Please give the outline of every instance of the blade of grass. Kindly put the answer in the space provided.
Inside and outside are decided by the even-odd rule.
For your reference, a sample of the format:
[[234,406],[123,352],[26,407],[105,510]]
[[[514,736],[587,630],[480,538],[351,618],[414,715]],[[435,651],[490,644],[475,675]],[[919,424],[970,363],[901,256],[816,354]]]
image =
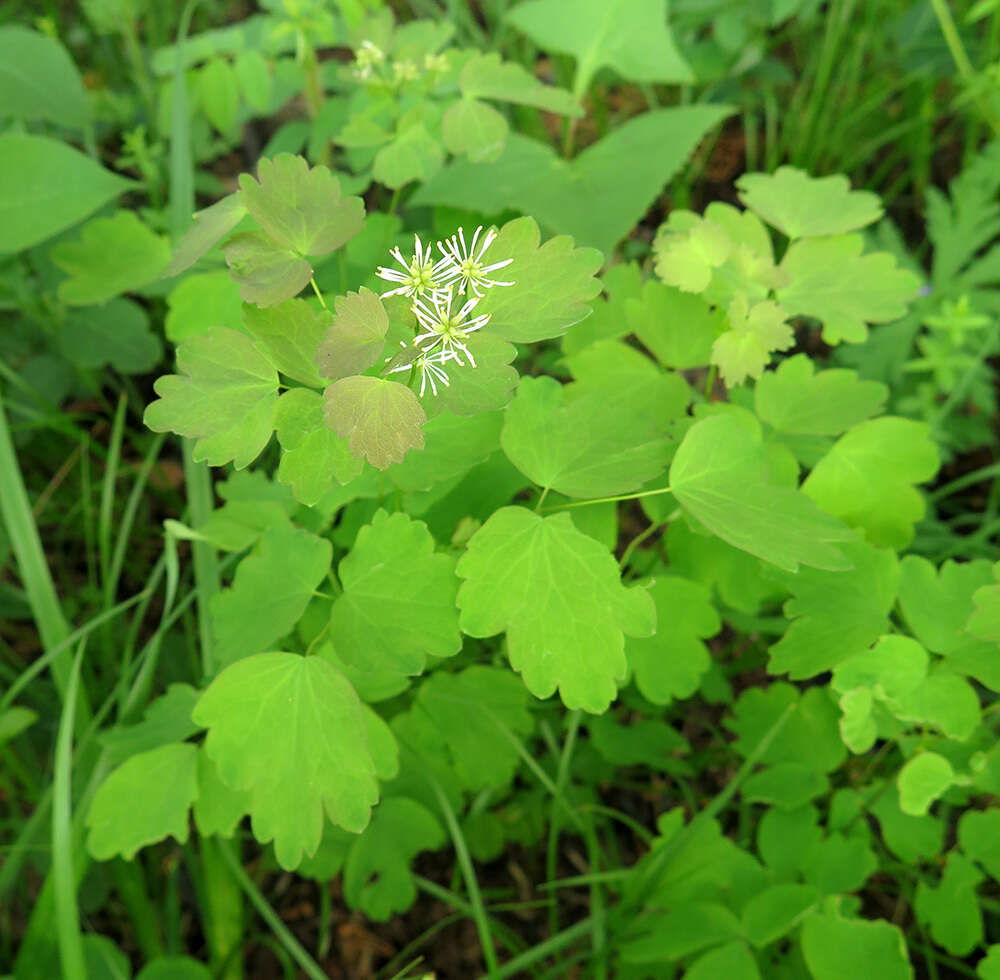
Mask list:
[[[16,559],[19,572],[43,646],[47,649],[58,646],[69,636],[69,626],[63,614],[44,554],[11,438],[2,393],[0,393],[0,512]],[[51,668],[57,687],[64,699],[72,669],[70,648],[66,646],[51,662]],[[78,693],[80,704],[75,707],[74,717],[78,725],[89,720],[90,712],[85,691],[81,688]]]
[[84,639],[79,646],[70,671],[57,737],[53,786],[52,831],[52,869],[58,946],[64,980],[87,980],[76,896],[77,883],[73,865],[74,853],[72,826],[72,793],[71,768],[73,753],[72,741],[81,663],[86,644]]

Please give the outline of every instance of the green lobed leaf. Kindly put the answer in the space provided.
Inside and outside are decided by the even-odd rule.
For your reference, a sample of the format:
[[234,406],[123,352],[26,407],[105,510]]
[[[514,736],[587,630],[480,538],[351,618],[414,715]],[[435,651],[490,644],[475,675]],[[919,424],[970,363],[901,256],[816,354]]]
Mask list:
[[361,373],[375,364],[384,347],[384,340],[389,327],[389,318],[379,296],[362,286],[359,291],[336,297],[332,322],[325,318],[329,323],[318,349],[314,346],[316,367],[325,379],[338,379]]
[[894,255],[882,252],[862,255],[863,242],[860,235],[851,234],[819,239],[807,239],[794,242],[783,257],[780,268],[787,277],[787,284],[777,290],[776,299],[790,315],[807,315],[823,322],[823,341],[832,345],[842,342],[861,343],[867,338],[867,323],[884,323],[897,319],[906,313],[908,304],[917,294],[921,282],[912,272],[898,267]]
[[828,570],[846,570],[852,566],[838,546],[854,538],[854,533],[823,512],[798,490],[772,484],[759,422],[748,412],[735,411],[703,418],[688,430],[670,467],[670,486],[681,506],[723,540],[793,573],[801,564]]
[[723,265],[733,252],[734,244],[722,226],[708,218],[681,211],[682,224],[673,214],[670,221],[658,231],[654,244],[655,273],[667,284],[684,292],[699,293],[705,291],[711,281],[713,270]]
[[198,440],[193,457],[217,466],[232,460],[237,469],[244,468],[258,456],[269,440],[272,430],[271,418],[277,399],[278,377],[270,363],[256,348],[246,334],[224,327],[213,327],[204,334],[190,337],[177,349],[177,365],[182,374],[160,377],[153,386],[159,398],[146,408],[144,423],[155,431],[172,431]]
[[624,315],[628,300],[640,298],[643,285],[641,270],[636,262],[614,264],[606,268],[601,278],[603,295],[594,301],[591,315],[576,324],[562,339],[562,351],[567,356],[573,356],[596,342],[622,337],[632,329],[631,323],[626,322]]
[[212,980],[212,974],[206,966],[187,956],[163,956],[151,961],[141,970],[134,980]]
[[330,316],[327,312],[314,310],[305,300],[292,299],[265,310],[245,303],[242,310],[242,321],[247,333],[255,340],[257,348],[281,374],[310,387],[321,388],[327,375],[321,377],[314,362],[316,351],[330,322]]
[[894,552],[877,549],[865,543],[858,542],[844,546],[843,553],[853,562],[850,572],[805,568],[796,575],[785,573],[775,577],[794,595],[784,606],[784,613],[792,622],[780,640],[769,648],[769,673],[788,673],[793,680],[807,678],[834,668],[843,661],[862,652],[889,628],[888,617],[896,598],[899,580],[899,566]]
[[[674,387],[669,376],[658,376],[660,391],[650,399],[615,398],[615,389],[581,384],[562,386],[554,378],[544,377],[522,379],[516,396],[507,408],[501,442],[505,453],[516,466],[540,486],[554,489],[568,496],[596,498],[628,492],[664,473],[676,446],[668,432],[668,424],[681,416],[687,404],[686,386]],[[654,406],[663,412],[650,411]]]
[[129,725],[117,725],[100,733],[99,739],[107,755],[109,765],[117,766],[133,755],[186,739],[198,732],[198,726],[191,721],[190,714],[198,698],[198,692],[187,683],[170,683],[165,692],[149,704],[144,712],[142,721]]
[[[118,211],[111,217],[94,219],[83,227],[79,240],[59,242],[51,251],[53,262],[71,277],[58,284],[58,297],[67,305],[78,306],[103,303],[121,293],[132,292],[158,278],[170,260],[170,250],[165,238],[156,234],[131,211]],[[115,256],[114,261],[108,261],[108,256]]]
[[402,462],[391,467],[388,474],[394,484],[405,491],[432,491],[446,481],[462,476],[475,465],[482,462],[499,449],[503,416],[496,412],[463,417],[447,413],[439,415],[427,422],[424,429],[426,443],[422,452],[409,454]]
[[398,189],[413,181],[426,182],[441,170],[444,159],[444,150],[441,145],[427,130],[422,123],[417,122],[396,133],[392,140],[378,151],[374,160],[372,174],[375,180],[392,189]]
[[976,889],[985,878],[974,863],[955,850],[948,855],[940,882],[936,888],[922,880],[917,885],[914,907],[919,920],[929,925],[930,934],[936,943],[956,957],[966,957],[983,941],[984,935],[982,915]]
[[577,98],[586,92],[595,73],[602,67],[610,67],[627,80],[639,82],[692,82],[694,75],[677,49],[667,22],[667,0],[579,0],[570,7],[558,0],[526,0],[507,13],[505,19],[544,50],[573,55],[577,63],[573,91]]
[[275,245],[267,235],[259,232],[244,232],[232,236],[222,248],[232,278],[240,284],[240,294],[244,301],[264,307],[277,305],[296,296],[309,283],[314,271],[308,261],[292,250]]
[[845,762],[846,754],[838,733],[836,707],[824,688],[810,688],[802,695],[790,684],[778,681],[763,688],[750,688],[743,692],[733,706],[733,716],[725,725],[738,737],[733,747],[744,758],[749,757],[768,731],[791,705],[796,705],[784,725],[760,759],[763,764],[774,766],[792,764],[807,767],[822,773],[831,773]]
[[853,191],[847,178],[841,175],[815,178],[794,167],[781,166],[772,174],[751,173],[741,176],[737,181],[740,199],[745,206],[792,239],[833,235],[856,230],[879,220],[883,213],[878,195],[865,191]]
[[455,598],[458,587],[453,556],[435,552],[435,543],[425,524],[400,513],[390,515],[380,509],[369,524],[360,530],[352,550],[340,563],[339,570],[343,591],[332,608],[331,639],[337,654],[347,663],[370,672],[386,669],[405,674],[422,673],[428,656],[449,657],[462,648]]
[[352,846],[348,855],[343,878],[345,898],[352,908],[359,908],[373,921],[386,921],[396,912],[406,911],[416,899],[416,889],[409,867],[414,857],[422,851],[440,848],[445,842],[445,835],[434,814],[414,800],[402,797],[390,797],[375,810],[369,828]]
[[709,590],[703,584],[667,574],[661,569],[648,590],[655,605],[658,627],[656,634],[647,638],[628,638],[625,642],[625,652],[637,687],[645,698],[655,704],[669,704],[672,700],[689,698],[695,693],[711,663],[709,652],[703,641],[715,635],[721,628],[721,622],[710,597]]
[[304,854],[314,854],[321,839],[324,813],[334,824],[357,834],[366,828],[378,794],[374,765],[368,748],[365,719],[357,695],[343,676],[324,659],[281,653],[263,653],[235,662],[220,674],[207,689],[193,712],[194,721],[209,729],[204,748],[229,788],[249,791],[253,833],[260,842],[274,841],[277,860],[286,871],[296,868]]
[[897,777],[900,807],[904,814],[919,817],[925,815],[932,803],[944,793],[954,782],[954,771],[949,761],[938,753],[927,751],[912,757],[902,768]]
[[465,154],[471,162],[494,162],[501,155],[509,129],[506,118],[491,106],[474,98],[464,97],[451,104],[442,118],[442,137],[444,146],[455,155]]
[[324,422],[322,395],[304,388],[297,388],[285,392],[280,396],[274,412],[273,422],[279,442],[283,451],[277,474],[279,480],[292,488],[296,500],[308,506],[314,506],[337,484],[347,484],[360,475],[365,463],[351,454],[347,441],[328,428]]
[[944,826],[942,821],[928,814],[917,816],[907,814],[901,811],[898,794],[890,790],[880,794],[870,807],[870,812],[876,816],[885,842],[889,849],[905,863],[914,864],[921,858],[932,858],[940,852],[944,837]]
[[528,698],[523,684],[507,670],[495,667],[473,665],[456,674],[437,672],[422,682],[415,700],[415,710],[423,712],[426,719],[439,730],[457,776],[470,792],[501,788],[510,782],[520,761],[517,745],[510,740],[510,734],[523,739],[532,733],[535,724],[528,710]]
[[869,977],[881,980],[914,980],[903,934],[898,927],[884,920],[864,920],[843,917],[832,902],[825,912],[808,917],[804,923],[801,938],[803,954],[813,980],[843,980],[847,977]]
[[713,344],[711,361],[720,368],[722,379],[728,387],[733,387],[743,382],[747,377],[759,378],[774,351],[788,349],[794,342],[794,332],[786,321],[787,313],[769,299],[749,307],[745,297],[739,294],[729,305],[728,314],[730,329],[717,338]]
[[716,338],[725,327],[725,315],[723,311],[711,308],[702,297],[685,292],[650,278],[643,286],[640,299],[628,299],[625,304],[625,313],[629,329],[656,357],[664,367],[682,369],[700,367],[709,363]]
[[623,635],[650,635],[655,627],[655,606],[644,589],[622,587],[615,559],[605,548],[576,528],[566,513],[544,519],[520,507],[505,507],[495,512],[471,540],[456,569],[463,582],[457,598],[463,632],[481,638],[506,631],[510,665],[522,675],[529,690],[537,697],[546,698],[558,688],[566,707],[600,713],[608,707],[626,670]]
[[627,940],[621,946],[621,959],[627,963],[665,963],[678,960],[739,936],[741,931],[739,919],[729,909],[718,903],[706,901],[694,901],[685,903],[658,916],[646,933]]
[[925,727],[937,729],[947,736],[960,741],[967,741],[979,726],[981,715],[979,697],[975,688],[963,677],[940,671],[925,678],[918,687],[894,699],[893,712],[902,720],[920,724]]
[[40,136],[10,132],[0,135],[0,254],[19,251],[41,242],[70,227],[131,187],[133,183],[105,169],[85,155],[60,141]]
[[240,95],[238,79],[233,68],[225,58],[216,56],[209,59],[197,72],[197,88],[199,105],[212,126],[222,135],[232,137],[235,133],[240,105]]
[[531,217],[521,217],[505,224],[488,251],[487,258],[490,264],[510,259],[512,263],[501,271],[505,279],[514,281],[514,286],[491,288],[477,308],[476,314],[489,314],[491,318],[488,328],[491,333],[509,341],[528,343],[560,336],[571,326],[588,315],[590,309],[586,304],[600,292],[600,285],[595,276],[602,262],[600,254],[591,248],[575,248],[571,237],[560,236],[541,244],[541,232]]
[[[607,256],[639,221],[666,182],[675,174],[706,133],[732,111],[729,106],[705,105],[659,109],[641,114],[620,125],[569,162],[560,158],[552,147],[512,132],[499,159],[493,163],[472,163],[463,159],[452,162],[415,192],[411,204],[443,204],[493,215],[510,208],[532,216],[549,230],[572,235],[577,242],[598,248]],[[622,180],[622,173],[627,169],[629,180]]]
[[5,116],[27,120],[41,119],[74,129],[85,128],[91,115],[81,76],[65,48],[57,39],[12,23],[0,28],[0,105]]
[[756,412],[760,418],[780,432],[797,435],[837,435],[881,412],[888,393],[887,387],[879,382],[860,379],[855,371],[840,369],[828,369],[816,373],[814,363],[808,355],[798,354],[782,361],[775,371],[761,374],[754,389]]
[[248,174],[241,175],[239,196],[247,211],[274,242],[300,255],[325,255],[339,248],[360,231],[364,221],[364,205],[359,197],[341,195],[340,181],[324,166],[310,167],[304,158],[282,152],[272,159],[263,159],[259,162],[257,179]]
[[761,980],[761,975],[754,958],[744,942],[740,940],[735,940],[707,952],[694,961],[684,975],[684,980],[716,980],[721,977],[731,980]]
[[498,53],[476,53],[465,62],[459,75],[459,87],[463,95],[472,99],[489,99],[532,106],[564,115],[579,116],[583,113],[571,93],[557,87],[542,84],[538,79],[518,63],[502,61]]
[[188,838],[188,812],[197,795],[196,769],[197,749],[193,744],[176,742],[134,755],[108,775],[95,794],[86,817],[88,852],[98,860],[106,860],[117,854],[130,860],[139,849],[171,835],[182,845]]
[[790,933],[816,904],[820,896],[816,888],[808,885],[792,884],[777,884],[756,895],[742,910],[743,933],[756,948],[767,946]]
[[794,810],[819,797],[825,796],[829,791],[829,783],[824,775],[811,766],[799,763],[787,762],[764,769],[749,776],[741,787],[741,795],[746,802],[761,803],[787,810]]
[[618,723],[611,713],[586,718],[586,723],[590,742],[602,757],[617,766],[645,765],[660,771],[672,771],[677,764],[676,756],[690,752],[690,748],[685,740],[674,727],[662,721],[648,718],[632,722],[626,725]]
[[849,525],[863,529],[868,540],[875,545],[902,549],[912,541],[914,524],[923,517],[925,509],[923,497],[912,485],[930,480],[936,474],[939,464],[938,451],[926,423],[890,416],[858,423],[846,433],[814,468],[802,486],[802,492],[824,509]]
[[439,387],[436,397],[428,388],[421,401],[429,419],[444,413],[452,413],[459,416],[469,416],[498,411],[509,403],[519,382],[519,374],[511,363],[517,355],[516,347],[494,335],[488,329],[471,334],[464,342],[475,360],[475,368],[468,364],[463,367],[449,366],[450,386]]
[[60,347],[65,356],[78,366],[95,368],[109,364],[119,372],[131,374],[151,371],[158,365],[162,356],[162,346],[158,337],[150,329],[149,317],[144,308],[129,299],[114,298],[102,306],[86,307],[70,311],[59,331]]
[[198,751],[197,770],[198,794],[192,809],[198,833],[204,837],[217,835],[228,838],[233,836],[237,826],[250,809],[250,795],[247,791],[234,790],[223,782],[217,767],[202,748]]
[[958,824],[958,840],[965,855],[979,863],[995,881],[1000,881],[1000,810],[994,808],[983,811],[967,810],[962,814]]
[[[974,610],[966,625],[966,630],[972,635],[989,642],[1000,644],[1000,585],[988,585],[977,589],[972,598]],[[993,567],[993,577],[1000,581],[1000,562]]]
[[986,956],[981,959],[977,965],[977,969],[976,976],[984,980],[1000,980],[1000,944],[993,944],[988,947]]
[[247,212],[240,195],[235,193],[226,196],[210,206],[195,213],[193,217],[194,223],[177,244],[171,261],[163,273],[163,278],[172,278],[189,268],[209,251],[244,218]]
[[409,450],[423,448],[424,438],[421,428],[427,417],[413,391],[401,384],[367,376],[354,376],[338,380],[324,390],[324,413],[327,425],[341,436],[349,439],[350,451],[357,458],[365,457],[374,467],[384,470],[393,463],[401,462]]
[[284,522],[269,528],[261,535],[254,548],[239,564],[231,586],[215,594],[210,602],[213,630],[216,642],[213,653],[217,666],[224,667],[246,657],[269,649],[275,641],[289,634],[303,614],[314,592],[330,570],[332,551],[331,542]]

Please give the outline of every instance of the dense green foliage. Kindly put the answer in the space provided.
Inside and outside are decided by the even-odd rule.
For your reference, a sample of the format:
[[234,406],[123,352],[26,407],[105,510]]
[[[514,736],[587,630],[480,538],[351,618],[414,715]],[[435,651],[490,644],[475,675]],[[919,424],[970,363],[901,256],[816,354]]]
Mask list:
[[0,20],[0,676],[0,971],[17,980],[239,980],[276,976],[427,977],[791,980],[1000,978],[1000,482],[997,374],[1000,330],[1000,5],[792,0],[759,5],[657,0],[384,3],[379,0],[263,0],[254,14],[219,3],[84,0],[79,24],[53,8],[36,20],[15,1]]

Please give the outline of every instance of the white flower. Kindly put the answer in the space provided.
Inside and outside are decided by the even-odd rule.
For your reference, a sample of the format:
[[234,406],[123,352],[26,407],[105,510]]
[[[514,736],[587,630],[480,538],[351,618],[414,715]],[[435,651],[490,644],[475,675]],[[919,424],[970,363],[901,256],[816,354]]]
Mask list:
[[377,275],[384,280],[399,284],[397,288],[391,289],[381,294],[382,298],[397,295],[402,295],[413,298],[429,293],[433,294],[445,284],[446,271],[452,264],[452,259],[448,256],[434,262],[432,246],[423,247],[419,236],[414,236],[414,254],[407,263],[398,247],[390,250],[390,254],[399,264],[403,271],[393,268],[377,267]]
[[360,45],[355,57],[354,71],[357,78],[366,79],[372,75],[374,67],[384,62],[386,54],[370,40],[363,40]]
[[475,367],[475,360],[464,342],[469,334],[482,328],[490,320],[490,314],[483,314],[467,319],[479,302],[478,298],[467,300],[457,312],[452,312],[453,291],[450,286],[440,292],[431,292],[428,303],[416,298],[412,307],[423,332],[414,338],[414,343],[429,351],[439,347],[461,366],[465,363],[460,359],[459,350],[467,356],[471,365]]
[[421,373],[421,383],[419,395],[423,396],[429,383],[433,395],[437,396],[437,384],[441,384],[446,387],[450,385],[449,377],[443,367],[452,357],[452,353],[442,347],[440,349],[420,354],[411,364],[404,364],[392,369],[389,373],[397,373],[410,370],[414,368],[419,369]]
[[482,289],[497,286],[511,286],[513,282],[490,279],[488,274],[513,263],[513,258],[488,265],[483,264],[484,254],[496,238],[498,233],[491,229],[486,233],[477,253],[477,244],[484,227],[478,226],[470,243],[467,247],[462,227],[458,228],[458,234],[443,242],[438,242],[438,247],[446,258],[450,259],[451,263],[444,272],[445,282],[452,285],[457,279],[459,284],[458,291],[461,296],[468,287],[476,297],[482,297]]

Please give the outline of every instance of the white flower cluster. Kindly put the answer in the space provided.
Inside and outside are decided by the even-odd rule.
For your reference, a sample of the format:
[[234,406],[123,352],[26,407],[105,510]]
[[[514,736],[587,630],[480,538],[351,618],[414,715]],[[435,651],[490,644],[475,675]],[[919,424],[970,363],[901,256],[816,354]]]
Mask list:
[[422,70],[418,64],[408,59],[394,60],[388,58],[385,52],[370,40],[363,40],[357,48],[352,68],[354,76],[361,81],[379,82],[397,87],[419,79],[424,72],[434,75],[446,72],[450,66],[446,54],[425,54]]
[[[436,259],[431,245],[425,247],[417,235],[414,239],[414,254],[407,260],[397,246],[389,252],[401,268],[378,267],[377,275],[395,286],[381,294],[383,298],[400,294],[412,300],[411,308],[418,320],[418,332],[413,341],[420,354],[412,361],[391,369],[390,373],[416,369],[421,373],[421,397],[429,384],[433,395],[437,396],[437,385],[449,386],[450,382],[446,367],[449,361],[464,367],[466,358],[471,367],[476,367],[474,357],[465,342],[468,336],[488,324],[490,314],[472,315],[487,289],[515,285],[512,281],[495,280],[490,274],[511,264],[512,258],[486,265],[485,253],[498,235],[491,229],[479,240],[483,229],[480,225],[467,245],[462,227],[449,239],[436,243],[442,257]],[[460,306],[455,301],[456,290],[459,297],[471,294]]]

